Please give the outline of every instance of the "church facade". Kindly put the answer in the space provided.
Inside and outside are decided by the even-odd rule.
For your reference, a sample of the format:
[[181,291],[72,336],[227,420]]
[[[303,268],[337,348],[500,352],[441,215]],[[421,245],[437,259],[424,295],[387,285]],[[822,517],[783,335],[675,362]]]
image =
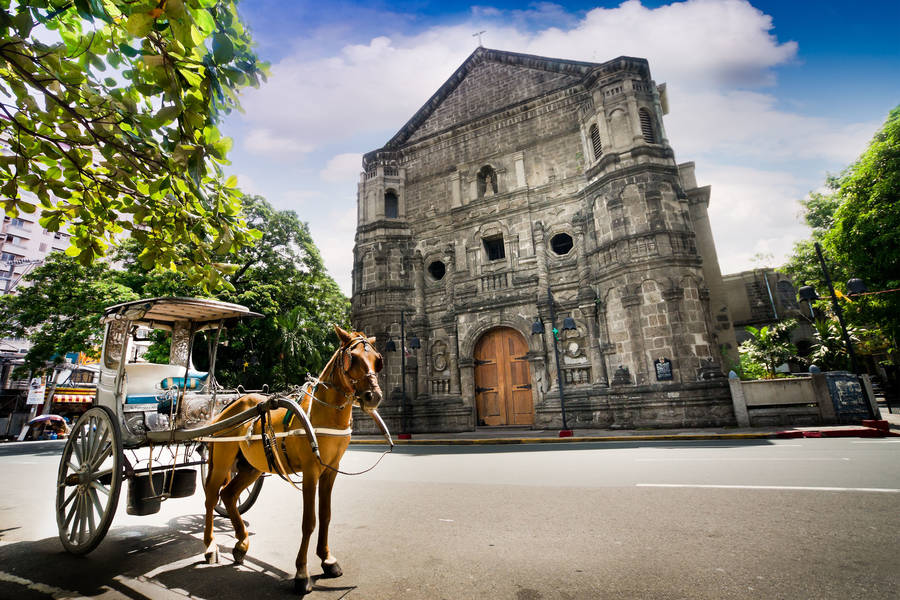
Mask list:
[[[358,190],[358,222],[354,252],[352,318],[354,327],[376,336],[386,362],[380,378],[386,397],[380,411],[394,431],[466,431],[481,426],[580,427],[613,428],[711,426],[735,422],[723,366],[736,348],[707,214],[710,188],[696,186],[692,163],[677,164],[664,130],[665,88],[654,83],[645,59],[622,57],[598,64],[511,53],[479,47],[386,145],[365,155]],[[356,419],[361,431],[370,426],[368,419]]]

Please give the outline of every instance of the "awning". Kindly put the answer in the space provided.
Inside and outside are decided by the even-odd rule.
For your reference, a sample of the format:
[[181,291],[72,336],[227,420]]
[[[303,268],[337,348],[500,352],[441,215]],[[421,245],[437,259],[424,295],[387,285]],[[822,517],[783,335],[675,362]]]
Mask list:
[[56,403],[88,404],[93,403],[95,396],[95,390],[67,390],[58,388],[53,397],[53,402]]

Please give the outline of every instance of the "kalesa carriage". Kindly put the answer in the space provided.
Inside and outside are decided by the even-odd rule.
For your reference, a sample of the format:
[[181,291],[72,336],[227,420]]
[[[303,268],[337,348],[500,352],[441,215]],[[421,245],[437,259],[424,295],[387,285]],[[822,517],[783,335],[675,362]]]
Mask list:
[[[382,396],[375,373],[382,369],[382,358],[374,347],[374,338],[334,327],[341,344],[319,376],[291,393],[274,394],[222,388],[215,379],[216,354],[223,330],[243,318],[262,317],[242,306],[208,299],[184,298],[152,298],[112,306],[102,315],[105,326],[96,403],[78,419],[64,448],[58,472],[56,510],[60,541],[69,553],[83,555],[93,550],[104,538],[114,518],[124,480],[128,482],[127,512],[138,516],[156,513],[165,499],[189,496],[195,492],[198,466],[205,495],[205,557],[209,563],[218,562],[218,549],[212,533],[213,511],[230,517],[238,540],[232,552],[236,562],[241,562],[247,552],[249,536],[240,515],[252,506],[261,490],[263,473],[274,473],[296,485],[291,474],[302,474],[303,510],[302,539],[296,563],[295,590],[304,595],[312,589],[306,566],[307,549],[315,524],[315,500],[318,487],[320,520],[316,551],[326,577],[341,576],[341,568],[327,546],[331,490],[350,437],[353,405],[373,417],[392,448],[391,436],[376,410]],[[168,332],[170,348],[168,365],[139,361],[137,347],[154,329]],[[204,344],[208,371],[195,371],[192,356]]]

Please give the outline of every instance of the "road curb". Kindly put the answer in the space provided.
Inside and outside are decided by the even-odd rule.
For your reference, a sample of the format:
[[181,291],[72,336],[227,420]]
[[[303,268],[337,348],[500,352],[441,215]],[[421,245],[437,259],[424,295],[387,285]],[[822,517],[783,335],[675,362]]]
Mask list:
[[[666,441],[705,441],[728,440],[820,438],[856,437],[863,438],[876,438],[900,436],[897,432],[871,428],[857,428],[853,429],[791,430],[772,432],[770,431],[755,433],[688,434],[601,436],[543,437],[475,438],[415,438],[394,440],[394,444],[400,446],[463,445],[511,445],[534,444],[561,444],[603,442]],[[357,445],[381,445],[384,441],[374,437],[371,439],[351,439],[350,443]]]
[[[620,436],[577,436],[561,438],[551,437],[491,438],[450,439],[446,438],[432,438],[400,440],[394,440],[394,445],[505,445],[538,444],[562,444],[594,442],[653,441],[675,441],[741,439],[760,439],[773,438],[775,434],[768,432],[763,433],[705,434],[640,435]],[[380,445],[383,441],[374,439],[351,439],[351,444],[370,445]]]

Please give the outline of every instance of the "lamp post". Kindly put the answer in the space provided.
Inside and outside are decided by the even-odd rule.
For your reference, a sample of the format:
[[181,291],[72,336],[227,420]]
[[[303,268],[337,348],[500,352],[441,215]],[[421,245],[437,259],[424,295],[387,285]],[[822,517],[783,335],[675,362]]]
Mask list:
[[[401,382],[401,431],[397,439],[411,439],[411,435],[408,431],[407,415],[406,382],[406,363],[405,359],[406,349],[405,324],[405,310],[400,310],[400,330]],[[419,349],[421,346],[420,339],[411,333],[410,342],[410,349]],[[385,346],[385,352],[396,352],[396,344],[390,337]]]
[[[819,243],[815,241],[814,245],[821,269],[831,296],[832,305],[840,326],[842,337],[850,359],[853,373],[859,376],[860,372],[859,365],[846,326],[841,308]],[[810,304],[810,310],[812,314],[812,301],[819,298],[815,290],[810,286],[802,286],[798,292],[802,300],[807,300]],[[866,291],[865,284],[859,278],[852,278],[848,283],[848,290],[853,294],[858,294]],[[870,419],[874,419],[875,415],[868,397],[868,393],[865,385],[861,384],[862,392],[865,402],[867,413]]]
[[[565,407],[565,402],[564,381],[560,365],[560,361],[558,347],[558,337],[559,331],[556,327],[555,322],[555,310],[553,297],[549,285],[547,290],[550,321],[553,338],[553,345],[560,397],[560,401],[562,424],[562,429],[559,433],[559,437],[573,437],[573,431],[568,428]],[[535,321],[532,325],[532,335],[544,334],[544,327],[542,322],[537,317]],[[576,326],[573,318],[570,316],[564,319],[563,326],[563,330],[575,330]]]

